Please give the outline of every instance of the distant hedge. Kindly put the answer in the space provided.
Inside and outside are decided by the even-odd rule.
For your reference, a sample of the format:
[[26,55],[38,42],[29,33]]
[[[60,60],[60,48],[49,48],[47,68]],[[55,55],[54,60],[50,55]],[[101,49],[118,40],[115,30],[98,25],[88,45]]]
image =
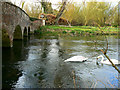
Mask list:
[[40,20],[37,18],[30,17],[30,18],[31,21]]

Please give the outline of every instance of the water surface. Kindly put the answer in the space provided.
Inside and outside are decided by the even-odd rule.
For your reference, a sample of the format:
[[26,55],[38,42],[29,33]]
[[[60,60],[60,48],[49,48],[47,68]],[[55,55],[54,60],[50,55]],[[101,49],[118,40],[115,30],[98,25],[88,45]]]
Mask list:
[[[99,50],[106,46],[106,40],[104,36],[89,36],[83,37],[85,36],[76,37],[72,37],[68,36],[64,37],[46,36],[48,37],[31,36],[30,39],[24,39],[24,41],[14,41],[14,47],[12,48],[3,48],[3,53],[2,51],[3,60],[2,58],[3,64],[2,66],[3,70],[3,88],[75,88],[73,87],[80,88],[89,88],[93,87],[100,88],[113,88],[118,87],[118,73],[112,66],[108,65],[97,65],[96,62],[96,57],[99,55],[103,55],[101,51]],[[107,54],[110,58],[118,59],[118,41],[117,36],[108,36],[109,48]],[[88,61],[81,63],[77,63],[65,62],[63,61],[75,55],[80,55],[86,57],[88,57]]]

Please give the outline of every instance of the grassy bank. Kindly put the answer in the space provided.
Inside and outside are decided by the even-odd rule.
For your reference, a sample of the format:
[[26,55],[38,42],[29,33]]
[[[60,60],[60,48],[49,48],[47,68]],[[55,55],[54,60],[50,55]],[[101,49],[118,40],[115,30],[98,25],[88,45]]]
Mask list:
[[45,34],[43,35],[48,34],[59,35],[57,34],[63,35],[67,35],[65,34],[70,35],[117,35],[118,33],[118,28],[109,26],[105,27],[102,27],[102,31],[103,30],[102,32],[98,27],[88,26],[74,26],[70,27],[66,26],[56,26],[50,25],[52,26],[44,26],[40,27],[37,31],[36,29],[35,33]]

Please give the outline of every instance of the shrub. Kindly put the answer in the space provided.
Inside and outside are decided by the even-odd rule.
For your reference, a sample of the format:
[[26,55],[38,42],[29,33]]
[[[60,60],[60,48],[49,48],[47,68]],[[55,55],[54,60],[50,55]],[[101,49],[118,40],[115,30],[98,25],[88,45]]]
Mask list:
[[40,30],[34,30],[34,34],[42,34],[42,31]]
[[62,33],[66,34],[68,32],[64,31]]
[[[54,25],[54,22],[56,18],[56,15],[50,14],[42,14],[45,16],[46,20],[46,25]],[[66,19],[62,17],[61,17],[58,22],[59,25],[67,25],[68,24]],[[41,14],[40,13],[40,15],[41,15]],[[39,16],[39,18],[40,18],[40,17]]]
[[76,32],[74,31],[69,32],[73,34]]
[[119,25],[112,25],[112,27],[117,27]]
[[38,29],[41,30],[47,30],[46,26],[42,26]]

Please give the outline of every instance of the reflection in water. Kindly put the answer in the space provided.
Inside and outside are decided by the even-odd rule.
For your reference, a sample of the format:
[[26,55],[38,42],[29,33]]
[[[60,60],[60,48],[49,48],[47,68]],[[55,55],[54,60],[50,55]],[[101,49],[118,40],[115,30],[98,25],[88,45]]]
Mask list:
[[14,41],[14,46],[13,44],[14,48],[3,48],[2,53],[2,61],[3,59],[2,64],[2,72],[3,76],[2,74],[2,80],[3,88],[7,88],[5,87],[10,88],[11,88],[15,81],[16,83],[17,79],[20,75],[20,73],[18,69],[17,70],[14,64],[16,63],[16,62],[24,60],[22,54],[23,56],[23,52],[24,54],[26,53],[24,52],[23,51],[23,46],[22,41]]
[[[103,54],[100,51],[96,50],[94,44],[93,40],[97,39],[96,38],[96,37],[59,37],[58,39],[54,37],[49,37],[45,39],[37,39],[33,37],[32,38],[29,42],[25,40],[24,41],[24,42],[20,41],[16,41],[17,46],[16,44],[12,49],[3,49],[3,87],[12,88],[10,87],[21,88],[70,88],[74,88],[74,85],[72,72],[73,70],[75,71],[75,75],[76,87],[86,88],[88,87],[92,87],[93,83],[97,83],[96,86],[97,88],[102,87],[112,87],[108,82],[112,83],[116,88],[118,85],[118,79],[116,78],[118,74],[116,70],[111,66],[105,65],[101,66],[97,66],[96,63],[96,58],[99,54]],[[116,60],[118,57],[118,51],[117,53],[118,48],[116,47],[118,42],[116,41],[118,40],[113,37],[109,37],[109,49],[108,54],[110,58],[114,57]],[[64,60],[77,55],[81,55],[89,58],[88,62],[80,63],[73,63],[67,62],[69,63],[64,63]],[[105,44],[104,38],[100,36],[98,40],[100,44],[97,49],[101,49],[103,46],[102,47],[101,42],[104,46]],[[9,57],[6,57],[6,53],[7,55]]]
[[[71,73],[68,67],[65,66],[62,59],[59,55],[60,51],[61,47],[60,49],[59,43],[57,39],[54,39],[50,40],[46,40],[40,41],[39,46],[32,46],[28,47],[29,52],[28,53],[28,59],[27,57],[26,61],[18,62],[18,69],[22,72],[22,76],[20,77],[19,78],[15,86],[17,88],[27,88],[44,87],[63,87],[63,82],[65,86],[64,80],[64,78],[73,80],[71,78],[67,78]],[[66,84],[70,85],[69,84],[68,81]],[[38,39],[37,43],[39,41]]]

